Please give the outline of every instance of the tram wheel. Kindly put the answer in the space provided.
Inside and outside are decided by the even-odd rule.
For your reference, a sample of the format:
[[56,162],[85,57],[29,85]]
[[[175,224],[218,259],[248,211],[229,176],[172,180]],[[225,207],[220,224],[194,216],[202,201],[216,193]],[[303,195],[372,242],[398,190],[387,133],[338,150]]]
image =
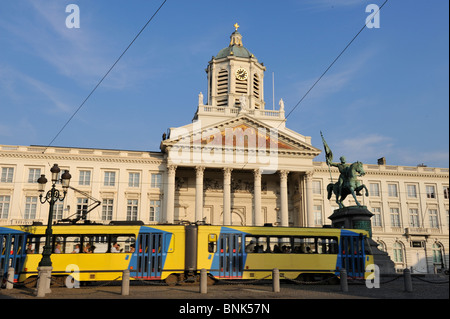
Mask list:
[[174,286],[179,282],[179,278],[178,275],[174,274],[169,275],[165,280],[165,283],[169,285],[170,286]]
[[32,276],[27,278],[26,278],[23,283],[26,288],[35,288],[37,284],[37,276]]

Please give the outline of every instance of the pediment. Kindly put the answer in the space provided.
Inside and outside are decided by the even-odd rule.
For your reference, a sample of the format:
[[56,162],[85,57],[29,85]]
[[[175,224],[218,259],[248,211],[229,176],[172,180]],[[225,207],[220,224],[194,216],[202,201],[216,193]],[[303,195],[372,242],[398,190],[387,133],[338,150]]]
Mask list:
[[238,150],[247,152],[255,150],[259,151],[263,150],[280,153],[295,155],[300,155],[303,157],[313,158],[320,154],[320,150],[312,146],[308,141],[309,139],[299,134],[284,128],[271,127],[264,123],[244,114],[242,115],[203,127],[200,121],[194,122],[185,126],[171,129],[169,137],[161,142],[161,150],[165,151],[177,146],[182,148],[199,149],[217,148]]

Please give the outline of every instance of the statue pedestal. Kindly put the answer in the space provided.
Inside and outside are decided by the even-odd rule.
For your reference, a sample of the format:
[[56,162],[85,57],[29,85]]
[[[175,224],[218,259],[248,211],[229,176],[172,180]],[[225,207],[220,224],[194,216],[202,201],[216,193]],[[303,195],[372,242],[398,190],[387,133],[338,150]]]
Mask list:
[[364,206],[349,206],[351,207],[346,207],[335,210],[329,218],[332,222],[332,227],[336,228],[359,229],[368,231],[370,235],[369,241],[374,259],[374,263],[379,267],[381,275],[395,274],[394,264],[387,253],[382,251],[377,248],[378,244],[372,239],[372,230],[370,218],[374,215]]
[[370,218],[374,215],[364,206],[359,207],[357,206],[350,206],[334,210],[333,214],[329,218],[332,222],[332,226],[335,228],[360,229],[368,231],[371,237],[372,235],[371,222]]

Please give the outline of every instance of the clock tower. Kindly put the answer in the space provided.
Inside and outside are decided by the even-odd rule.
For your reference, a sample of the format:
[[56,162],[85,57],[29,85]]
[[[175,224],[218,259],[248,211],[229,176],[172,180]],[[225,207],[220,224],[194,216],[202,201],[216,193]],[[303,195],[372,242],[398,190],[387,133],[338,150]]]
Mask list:
[[263,110],[265,107],[263,92],[263,81],[265,68],[250,51],[243,46],[242,40],[242,36],[238,31],[239,26],[236,22],[235,26],[235,31],[231,34],[229,46],[219,51],[217,55],[212,58],[206,70],[208,81],[208,87],[207,104],[216,107],[225,107],[238,110],[243,109],[255,110],[256,109]]

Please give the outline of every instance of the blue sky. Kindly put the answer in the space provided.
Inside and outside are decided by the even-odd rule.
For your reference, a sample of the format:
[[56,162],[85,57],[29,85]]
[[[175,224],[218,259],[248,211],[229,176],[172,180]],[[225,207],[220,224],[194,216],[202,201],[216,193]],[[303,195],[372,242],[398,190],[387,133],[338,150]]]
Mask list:
[[[380,5],[385,1],[343,0],[224,1],[208,0],[169,0],[97,90],[54,142],[53,146],[63,146],[158,151],[162,133],[168,129],[190,123],[197,107],[198,93],[207,91],[205,68],[209,60],[228,44],[235,22],[239,23],[244,45],[267,67],[265,78],[265,94],[266,108],[272,109],[272,73],[275,73],[275,100],[284,99],[287,113],[291,110],[315,81],[361,28],[369,14],[364,11],[369,3]],[[320,134],[322,130],[336,158],[344,154],[349,162],[358,160],[371,164],[384,155],[390,165],[416,165],[422,163],[432,167],[449,167],[449,2],[445,0],[421,1],[389,0],[380,13],[380,28],[365,29],[326,75],[288,118],[287,127],[312,138],[313,145],[323,150]],[[48,145],[85,98],[163,1],[149,0],[19,0],[0,1],[0,145]],[[66,28],[66,6],[70,4],[78,4],[80,11],[80,28]],[[315,159],[324,161],[323,153]]]

